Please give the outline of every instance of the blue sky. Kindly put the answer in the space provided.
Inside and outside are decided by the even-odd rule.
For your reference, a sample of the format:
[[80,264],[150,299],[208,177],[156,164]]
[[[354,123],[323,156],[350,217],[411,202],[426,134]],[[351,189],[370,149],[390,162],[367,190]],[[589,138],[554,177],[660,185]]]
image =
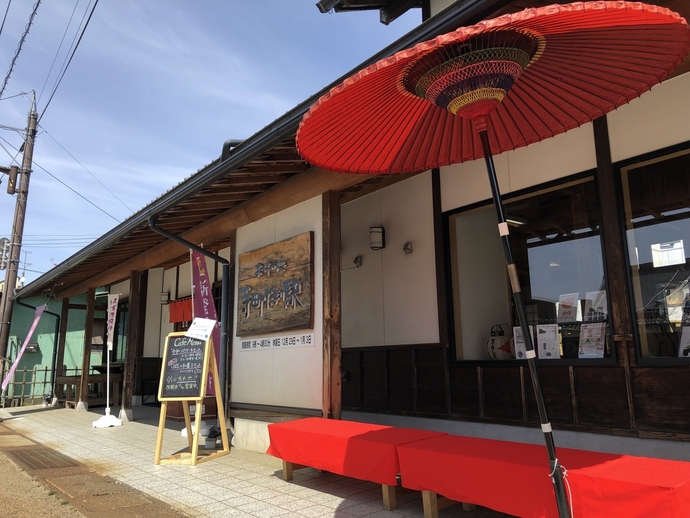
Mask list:
[[[88,0],[43,1],[0,101],[0,166],[10,166],[24,135],[5,127],[25,128],[30,104],[25,92],[36,91],[40,125],[35,147],[20,267],[29,282],[64,260],[218,157],[224,140],[249,137],[419,24],[422,12],[415,8],[388,26],[379,23],[377,11],[321,14],[312,0],[100,0],[79,47],[49,106],[45,108],[80,22],[90,9]],[[0,80],[4,80],[35,1],[12,2],[0,39]],[[0,237],[10,237],[16,197],[6,194],[6,177],[0,186]],[[0,16],[8,4],[0,2]]]

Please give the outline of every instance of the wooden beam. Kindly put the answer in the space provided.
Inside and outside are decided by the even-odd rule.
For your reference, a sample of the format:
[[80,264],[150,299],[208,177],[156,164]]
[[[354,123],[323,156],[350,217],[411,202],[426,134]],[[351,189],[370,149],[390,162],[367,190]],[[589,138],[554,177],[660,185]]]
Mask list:
[[323,319],[323,392],[322,405],[323,417],[341,419],[341,321],[340,300],[341,286],[340,263],[341,251],[340,247],[341,229],[341,220],[339,194],[332,190],[322,195],[323,262]]
[[[338,191],[369,179],[369,175],[348,175],[312,168],[304,173],[296,176],[236,207],[204,222],[181,234],[184,239],[196,243],[204,243],[208,246],[227,236],[231,231],[279,212],[331,190]],[[166,240],[158,245],[109,269],[71,286],[66,286],[64,290],[56,294],[58,300],[83,293],[90,287],[105,286],[127,278],[131,270],[143,270],[158,266],[183,254],[188,249],[174,241]]]
[[90,362],[93,327],[93,322],[95,302],[95,287],[87,289],[87,304],[86,315],[84,325],[84,336],[81,380],[79,394],[79,400],[77,406],[77,411],[88,411],[88,405],[87,399],[88,395],[88,380],[90,368]]

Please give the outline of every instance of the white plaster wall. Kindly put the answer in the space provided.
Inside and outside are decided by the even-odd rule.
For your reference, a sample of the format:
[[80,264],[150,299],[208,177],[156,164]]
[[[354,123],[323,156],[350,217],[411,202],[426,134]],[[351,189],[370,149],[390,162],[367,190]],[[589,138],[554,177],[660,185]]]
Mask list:
[[690,72],[655,86],[652,90],[608,115],[608,124],[611,143],[612,160],[615,162],[690,140],[690,125],[687,120],[690,115]]
[[148,276],[146,298],[146,305],[144,329],[144,338],[143,357],[159,357],[162,309],[168,307],[161,304],[160,297],[163,291],[162,287],[163,283],[163,268],[153,268],[148,270]]
[[[595,168],[596,162],[592,124],[588,124],[558,136],[526,147],[496,155],[493,158],[500,189],[502,194],[508,193]],[[441,168],[441,195],[442,210],[446,211],[492,198],[484,159],[473,161]]]
[[130,287],[130,281],[126,280],[116,284],[111,285],[109,292],[111,294],[119,294],[120,301],[129,297]]
[[[341,213],[342,282],[342,347],[438,342],[438,316],[434,251],[431,174],[427,172],[344,205]],[[386,229],[386,248],[379,251],[369,249],[369,227],[381,225]],[[353,268],[353,260],[356,255],[362,255],[363,263],[361,268]],[[403,246],[408,241],[412,243],[413,253],[408,255],[403,252]]]
[[[236,322],[233,331],[233,349],[231,401],[237,402],[316,409],[322,408],[322,366],[323,316],[322,219],[322,197],[317,197],[238,229],[236,259],[238,255],[308,231],[314,231],[314,281],[313,285],[314,335],[315,346],[291,349],[241,351],[240,346],[241,339],[236,336]],[[237,287],[237,272],[235,283]]]

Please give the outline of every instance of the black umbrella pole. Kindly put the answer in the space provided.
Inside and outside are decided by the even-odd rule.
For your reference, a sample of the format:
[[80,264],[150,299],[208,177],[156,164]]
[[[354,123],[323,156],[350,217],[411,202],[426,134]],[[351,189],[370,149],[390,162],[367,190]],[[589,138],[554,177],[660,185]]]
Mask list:
[[514,301],[524,340],[528,364],[538,408],[541,425],[550,461],[550,474],[554,487],[556,501],[560,518],[570,518],[571,516],[565,489],[562,470],[556,455],[556,450],[551,427],[547,414],[536,363],[536,354],[527,322],[520,284],[509,241],[509,232],[495,170],[487,133],[485,129],[479,132],[481,141],[494,204],[497,213],[501,238]]

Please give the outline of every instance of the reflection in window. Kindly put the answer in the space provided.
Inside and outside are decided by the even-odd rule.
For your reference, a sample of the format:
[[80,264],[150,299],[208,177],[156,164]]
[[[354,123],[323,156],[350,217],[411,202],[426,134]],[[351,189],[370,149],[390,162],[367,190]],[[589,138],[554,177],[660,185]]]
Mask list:
[[628,166],[621,169],[626,225],[626,234],[632,284],[634,307],[641,355],[645,358],[686,356],[690,355],[690,275],[684,243],[690,242],[690,150],[679,152]]
[[[598,358],[609,356],[608,329],[608,304],[602,256],[599,226],[598,200],[594,182],[589,178],[506,201],[505,206],[513,255],[518,271],[529,324],[532,328],[535,346],[540,359],[577,358]],[[496,225],[497,221],[493,205],[449,215],[453,307],[453,335],[457,359],[474,360],[489,359],[484,345],[492,326],[503,323],[512,335],[519,324],[513,310],[502,247]],[[514,344],[516,358],[524,358],[520,331]]]

